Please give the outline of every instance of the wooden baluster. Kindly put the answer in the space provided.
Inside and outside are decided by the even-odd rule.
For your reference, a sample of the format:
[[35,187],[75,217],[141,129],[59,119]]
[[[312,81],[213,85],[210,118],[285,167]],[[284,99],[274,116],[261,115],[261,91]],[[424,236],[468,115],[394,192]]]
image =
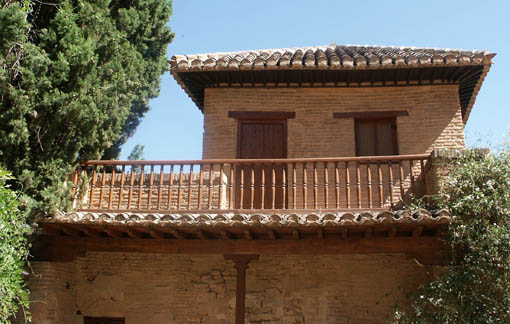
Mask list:
[[177,204],[177,208],[179,211],[181,204],[181,194],[183,182],[183,169],[184,165],[182,164],[179,165],[180,169],[179,174],[178,191]]
[[360,177],[361,179],[360,173],[360,169],[359,164],[360,163],[356,162],[356,176],[357,194],[357,207],[360,208],[361,208],[361,182]]
[[223,181],[224,173],[224,165],[222,162],[220,165],[220,175],[218,189],[218,194],[219,192],[218,199],[218,209],[221,209],[221,200],[222,194],[225,188],[225,185]]
[[369,161],[367,161],[367,178],[368,196],[368,202],[369,208],[372,208],[373,206],[373,200],[372,185],[372,181],[371,166]]
[[282,203],[282,208],[285,209],[286,209],[287,203],[287,184],[286,165],[284,164],[282,164],[282,174],[283,178],[282,185],[282,192],[283,196]]
[[420,159],[420,179],[422,180],[423,186],[423,193],[426,194],[427,194],[426,178],[425,175],[424,160],[422,159]]
[[94,193],[96,185],[97,177],[97,165],[94,165],[93,170],[92,181],[91,185],[89,203],[88,207],[91,208],[93,208],[93,203]]
[[392,165],[392,161],[390,161],[388,162],[389,180],[389,191],[391,208],[393,208],[394,202],[393,192],[394,192],[393,172]]
[[307,166],[305,161],[303,164],[303,209],[307,209]]
[[108,208],[109,210],[112,206],[113,198],[113,191],[114,191],[116,172],[115,174],[116,167],[114,166],[112,166],[112,172],[111,177],[109,195],[108,204]]
[[404,171],[403,167],[402,162],[403,161],[399,160],[399,169],[400,175],[399,179],[400,185],[400,198],[403,202],[404,198],[404,187],[403,183],[404,179]]
[[345,162],[345,169],[346,187],[346,206],[347,208],[351,208],[351,198],[350,183],[350,179],[349,162]]
[[381,167],[380,162],[377,163],[378,175],[378,182],[379,186],[378,190],[379,196],[379,207],[381,207],[382,208],[384,204],[383,197],[383,182],[382,171]]
[[152,202],[152,196],[154,180],[154,167],[153,163],[150,167],[149,186],[147,205],[147,209],[149,210],[153,208],[151,208]]
[[193,173],[193,169],[194,165],[192,164],[190,164],[189,182],[188,192],[188,196],[187,209],[189,210],[191,209],[192,199],[192,191]]
[[325,207],[327,210],[329,206],[328,199],[328,180],[329,182],[328,175],[328,163],[326,162],[324,162],[324,193],[325,203]]
[[198,198],[197,209],[200,210],[201,206],[202,195],[203,177],[203,164],[200,164],[199,175],[198,193]]
[[[81,193],[81,202],[80,206],[83,207],[87,206],[86,203],[87,198],[89,194],[87,191],[85,191]],[[84,176],[88,176],[88,170],[87,172],[88,167],[87,165],[83,165],[81,168],[82,172],[80,175],[81,181],[84,182],[85,181]],[[86,189],[89,190],[91,184],[90,181],[92,180],[89,180],[89,182],[87,185]]]
[[72,207],[75,208],[77,191],[77,187],[79,175],[80,172],[81,174],[81,167],[78,167],[73,173],[73,178],[72,197]]
[[131,165],[130,176],[129,184],[128,199],[127,209],[129,210],[131,208],[132,196],[134,184],[135,169],[135,165]]
[[264,209],[265,199],[265,165],[262,165],[261,170],[261,175],[262,179],[261,180],[261,209]]
[[209,186],[208,205],[208,209],[212,209],[213,191],[214,172],[214,164],[210,164],[209,167]]
[[334,162],[335,174],[335,206],[337,209],[340,208],[340,185],[339,166],[338,162]]
[[144,175],[144,170],[145,166],[141,164],[140,169],[139,187],[138,202],[138,210],[142,209],[141,208],[142,199],[143,193]]
[[315,161],[313,164],[313,184],[314,190],[313,188],[314,205],[314,209],[317,209],[318,207],[318,189],[317,164]]
[[170,172],[169,179],[168,192],[168,196],[167,209],[170,210],[171,208],[172,194],[172,190],[174,179],[174,165],[172,164],[170,164]]
[[120,186],[119,193],[119,197],[117,209],[121,209],[123,197],[123,193],[125,181],[125,165],[122,165],[121,174]]
[[160,165],[159,179],[158,188],[158,195],[157,206],[157,210],[160,210],[161,208],[162,193],[163,189],[164,175],[164,164]]
[[244,184],[244,165],[241,164],[239,167],[240,167],[240,205],[240,209],[243,209]]
[[296,169],[296,163],[292,163],[293,175],[292,185],[292,189],[293,193],[292,192],[293,198],[293,209],[295,209],[297,208],[297,204],[296,199],[297,199],[297,195],[296,176],[297,178]]
[[413,159],[409,160],[409,166],[410,178],[411,186],[410,190],[413,195],[417,194],[416,193],[415,188],[415,182],[413,169],[414,163]]
[[255,165],[253,164],[251,164],[250,171],[250,209],[254,209],[254,201],[255,187],[254,183],[255,179]]
[[272,209],[275,209],[276,189],[276,178],[275,165],[273,164],[271,164],[272,176]]
[[103,169],[101,179],[100,193],[99,202],[99,209],[103,208],[102,207],[102,203],[104,195],[104,188],[106,181],[106,166],[103,165]]
[[234,207],[234,197],[233,193],[234,179],[234,170],[235,166],[234,164],[230,164],[230,168],[229,187],[229,208],[231,211]]

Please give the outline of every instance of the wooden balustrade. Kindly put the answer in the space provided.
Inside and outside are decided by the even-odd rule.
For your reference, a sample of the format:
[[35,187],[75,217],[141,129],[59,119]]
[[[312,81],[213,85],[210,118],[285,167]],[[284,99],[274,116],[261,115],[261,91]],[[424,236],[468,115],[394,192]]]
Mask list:
[[400,208],[405,200],[412,195],[419,196],[425,193],[424,171],[430,155],[421,155],[333,158],[277,159],[192,160],[188,161],[89,161],[81,165],[72,176],[73,186],[73,205],[75,210],[164,212],[210,210],[271,210],[280,209],[299,210],[303,209],[324,210],[373,209]]

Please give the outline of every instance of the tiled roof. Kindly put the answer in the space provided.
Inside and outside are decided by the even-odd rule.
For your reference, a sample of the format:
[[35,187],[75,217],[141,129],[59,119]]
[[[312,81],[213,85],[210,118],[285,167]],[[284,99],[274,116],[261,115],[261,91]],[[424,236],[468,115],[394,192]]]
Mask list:
[[361,45],[333,45],[326,46],[257,50],[234,52],[200,54],[194,55],[176,55],[171,58],[171,69],[176,71],[199,70],[237,70],[311,69],[358,69],[404,67],[438,65],[449,65],[490,64],[495,54],[487,51],[452,49]]
[[244,226],[269,226],[273,227],[290,226],[355,226],[359,225],[370,226],[399,224],[420,225],[436,225],[449,223],[451,219],[450,214],[444,210],[432,213],[425,210],[420,210],[414,213],[403,211],[376,211],[354,212],[317,212],[246,214],[242,213],[208,214],[183,214],[113,213],[72,212],[59,215],[49,218],[40,219],[38,223],[106,225],[131,226],[191,227],[198,226],[214,227],[223,226],[229,227]]
[[[459,97],[464,122],[466,123],[478,92],[496,54],[488,51],[408,47],[360,45],[333,45],[326,46],[273,49],[187,55],[176,55],[171,58],[171,72],[176,80],[200,109],[204,109],[204,88],[211,86],[217,86],[222,84],[258,82],[263,83],[280,82],[280,85],[300,82],[303,74],[311,74],[307,79],[318,84],[324,81],[325,74],[329,74],[334,79],[350,80],[351,76],[362,86],[362,78],[369,83],[373,81],[370,72],[377,69],[385,71],[382,79],[386,81],[403,82],[433,83],[437,81],[459,84]],[[419,73],[411,74],[410,69],[421,69]],[[241,77],[251,70],[252,76]],[[277,73],[266,73],[266,71],[281,71]]]

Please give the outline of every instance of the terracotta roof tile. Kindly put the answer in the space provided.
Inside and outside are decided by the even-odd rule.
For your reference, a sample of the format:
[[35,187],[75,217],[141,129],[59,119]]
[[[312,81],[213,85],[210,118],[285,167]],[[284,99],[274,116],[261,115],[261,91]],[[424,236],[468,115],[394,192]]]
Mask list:
[[271,226],[329,226],[388,225],[392,224],[399,225],[405,224],[414,225],[435,225],[446,224],[451,221],[450,214],[445,211],[431,212],[424,210],[420,210],[414,213],[410,213],[406,211],[377,211],[355,212],[320,212],[278,213],[257,213],[247,214],[243,213],[205,214],[186,214],[178,213],[174,214],[142,213],[109,213],[75,212],[64,213],[53,217],[38,220],[39,223],[72,224],[106,225],[135,226],[155,225],[162,226]]
[[172,70],[182,71],[193,70],[219,70],[224,69],[233,70],[244,69],[267,70],[293,68],[315,68],[326,69],[349,68],[372,68],[427,65],[454,65],[477,64],[489,64],[496,54],[486,51],[449,49],[407,47],[360,45],[333,45],[326,46],[255,50],[220,53],[211,53],[196,55],[174,55],[171,60]]
[[[461,103],[463,119],[466,123],[478,92],[496,54],[488,51],[451,49],[363,45],[341,45],[333,44],[328,46],[272,49],[186,55],[176,55],[171,58],[171,72],[176,80],[201,110],[204,108],[204,84],[192,78],[188,80],[186,76],[187,72],[201,72],[205,74],[216,71],[224,74],[233,71],[252,71],[259,74],[265,71],[274,71],[299,70],[303,70],[311,72],[315,70],[332,71],[339,70],[356,70],[356,73],[361,73],[365,70],[376,69],[400,69],[430,67],[441,69],[470,69],[473,74],[465,77],[459,84],[459,99]],[[206,81],[210,83],[209,77],[205,77]],[[217,80],[212,83],[226,82]]]

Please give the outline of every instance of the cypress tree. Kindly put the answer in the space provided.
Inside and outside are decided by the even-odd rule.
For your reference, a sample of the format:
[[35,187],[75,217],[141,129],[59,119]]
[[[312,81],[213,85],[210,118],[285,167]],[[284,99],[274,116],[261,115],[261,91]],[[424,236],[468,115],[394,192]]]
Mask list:
[[64,185],[66,178],[79,162],[87,159],[114,158],[120,151],[120,147],[134,131],[149,107],[148,101],[158,95],[161,75],[168,67],[166,51],[174,36],[167,24],[171,14],[171,2],[164,0],[65,0],[44,2],[27,0],[11,1],[3,0],[0,10],[0,99],[2,106],[0,117],[0,164],[12,172],[18,180],[15,185],[31,198],[23,202],[25,208],[44,214],[66,208],[69,188]]

